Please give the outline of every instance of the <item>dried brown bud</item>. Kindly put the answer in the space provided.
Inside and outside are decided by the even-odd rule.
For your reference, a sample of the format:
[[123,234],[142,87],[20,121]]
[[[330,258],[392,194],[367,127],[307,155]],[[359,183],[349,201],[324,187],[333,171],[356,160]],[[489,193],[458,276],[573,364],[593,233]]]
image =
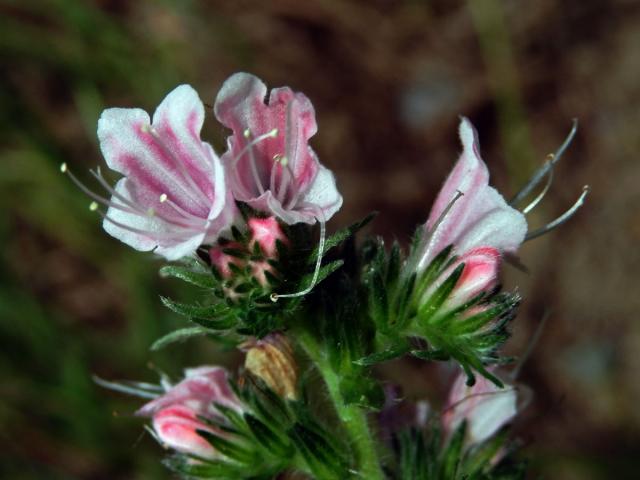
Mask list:
[[285,335],[278,333],[272,333],[260,340],[253,340],[244,343],[241,348],[246,351],[245,367],[249,372],[262,380],[273,390],[281,396],[292,400],[296,399],[297,368],[291,346]]

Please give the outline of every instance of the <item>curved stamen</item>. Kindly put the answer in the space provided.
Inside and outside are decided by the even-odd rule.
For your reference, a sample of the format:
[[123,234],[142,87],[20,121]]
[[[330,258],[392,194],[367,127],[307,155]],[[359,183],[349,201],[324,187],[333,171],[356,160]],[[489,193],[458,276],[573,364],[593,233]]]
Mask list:
[[[231,160],[231,165],[237,180],[238,180],[237,184],[243,189],[246,196],[249,197],[254,197],[247,189],[242,180],[243,180],[240,176],[237,168],[237,164],[242,157],[247,151],[247,150],[251,151],[252,147],[261,142],[269,138],[276,138],[279,129],[275,128],[270,131],[255,138],[250,142],[245,145]],[[252,163],[253,167],[256,165]],[[257,170],[255,173],[257,174]],[[250,136],[250,130],[249,133]]]
[[[522,214],[526,215],[534,209],[544,198],[552,185],[554,172],[553,168],[553,164],[551,164],[549,169],[547,173],[548,177],[547,183],[540,194],[530,203],[526,207],[522,209]],[[548,161],[550,164],[551,160]]]
[[152,208],[145,210],[141,209],[139,205],[135,204],[111,187],[102,176],[99,169],[97,173],[90,170],[92,174],[100,183],[118,202],[107,199],[93,192],[86,186],[69,170],[67,164],[63,163],[60,168],[61,172],[66,174],[81,191],[94,200],[95,206],[91,204],[92,210],[97,210],[97,205],[101,204],[109,208],[113,208],[130,214],[142,217],[148,217],[153,216],[169,225],[196,232],[202,231],[202,226],[198,224],[204,221],[196,217],[197,222],[189,221],[188,219],[174,218],[159,213]]
[[590,191],[590,187],[587,185],[583,187],[583,191],[576,201],[568,210],[553,221],[538,229],[527,234],[524,240],[525,241],[531,240],[549,232],[561,225],[570,219],[583,205],[586,197]]
[[578,122],[577,119],[573,119],[572,127],[570,132],[563,143],[554,154],[551,154],[551,159],[540,167],[532,176],[528,182],[523,187],[512,199],[508,204],[513,206],[523,200],[542,180],[547,173],[560,159],[573,140],[576,134],[578,126]]
[[316,284],[318,279],[325,246],[326,234],[326,230],[324,214],[321,210],[314,206],[316,218],[320,225],[320,237],[313,277],[307,288],[295,293],[283,294],[272,293],[270,297],[271,301],[275,303],[280,298],[292,298],[306,295],[312,291]]

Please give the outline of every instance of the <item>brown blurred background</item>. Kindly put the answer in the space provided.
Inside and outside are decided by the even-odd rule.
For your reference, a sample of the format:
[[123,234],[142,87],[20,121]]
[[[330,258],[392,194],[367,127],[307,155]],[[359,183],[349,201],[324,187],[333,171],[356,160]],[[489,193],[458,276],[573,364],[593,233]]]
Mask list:
[[[90,375],[154,381],[153,367],[178,375],[181,366],[219,361],[220,355],[198,341],[151,354],[147,349],[154,339],[183,323],[159,305],[158,292],[185,299],[190,293],[177,284],[157,278],[158,261],[130,250],[102,232],[97,218],[87,210],[87,200],[57,169],[63,160],[86,181],[88,169],[101,162],[95,132],[98,115],[106,106],[140,106],[152,111],[166,93],[179,83],[191,83],[210,104],[225,77],[240,69],[255,73],[271,86],[289,85],[306,93],[315,104],[320,130],[312,142],[322,161],[335,172],[346,203],[331,223],[334,229],[373,210],[381,211],[371,231],[406,242],[416,225],[426,218],[431,202],[460,149],[456,131],[459,114],[469,116],[476,125],[494,184],[509,197],[567,134],[574,116],[580,120],[578,136],[556,171],[554,186],[542,206],[528,217],[533,228],[551,220],[569,206],[588,182],[593,190],[584,209],[562,229],[522,247],[521,256],[530,274],[507,268],[505,286],[520,289],[525,298],[507,351],[522,353],[545,311],[552,311],[546,327],[520,378],[536,395],[517,426],[535,473],[552,480],[635,478],[640,447],[640,325],[636,317],[640,304],[636,273],[640,267],[640,166],[636,152],[640,150],[640,2],[629,0],[468,0],[390,0],[158,1],[0,0],[0,241],[3,246],[0,295],[0,475],[4,478],[74,478],[89,479],[170,478],[158,462],[162,452],[131,414],[140,402],[96,387]],[[411,397],[432,394],[431,371],[413,362],[401,362],[399,381]],[[221,150],[225,133],[210,114],[203,135]]]

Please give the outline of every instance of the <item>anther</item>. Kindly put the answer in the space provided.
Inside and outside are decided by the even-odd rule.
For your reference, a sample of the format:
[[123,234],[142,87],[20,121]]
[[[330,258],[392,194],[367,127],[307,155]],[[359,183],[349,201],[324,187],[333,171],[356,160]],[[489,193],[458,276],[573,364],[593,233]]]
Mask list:
[[251,130],[248,128],[244,130],[243,135],[245,138],[249,139],[251,136]]
[[159,199],[160,203],[162,203],[166,202],[168,197],[166,197],[168,196],[164,193],[160,195]]
[[90,203],[89,208],[90,211],[95,211],[97,210],[99,206],[97,202],[94,201]]
[[68,168],[66,163],[62,163],[60,166],[60,172],[65,173],[66,173]]
[[155,216],[155,210],[151,207],[147,209],[147,216],[151,217]]

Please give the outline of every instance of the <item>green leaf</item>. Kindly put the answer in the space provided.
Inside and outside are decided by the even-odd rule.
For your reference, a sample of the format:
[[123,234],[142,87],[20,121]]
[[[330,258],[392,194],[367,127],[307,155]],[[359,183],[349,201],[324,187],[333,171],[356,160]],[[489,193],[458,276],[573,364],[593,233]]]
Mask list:
[[169,265],[170,266],[165,266],[160,269],[160,275],[163,277],[174,277],[197,286],[210,289],[217,286],[217,281],[211,272],[197,272],[181,266]]
[[220,437],[208,431],[202,430],[196,430],[197,433],[208,441],[213,447],[215,449],[232,460],[249,465],[253,464],[255,460],[255,453],[242,447],[231,441]]
[[405,343],[392,346],[383,351],[372,354],[354,361],[358,365],[365,366],[369,366],[388,361],[392,360],[401,356],[408,352],[410,347]]
[[[223,304],[218,304],[210,306],[192,305],[175,302],[161,295],[160,299],[165,306],[178,314],[186,316],[195,323],[209,329],[216,330],[223,330],[228,329],[234,326],[236,322],[235,317],[228,314],[228,307]],[[211,318],[216,316],[217,319]]]
[[211,332],[207,329],[199,326],[197,327],[190,327],[176,330],[162,337],[154,342],[150,348],[153,351],[157,351],[173,343],[182,342],[190,338],[205,335]]

